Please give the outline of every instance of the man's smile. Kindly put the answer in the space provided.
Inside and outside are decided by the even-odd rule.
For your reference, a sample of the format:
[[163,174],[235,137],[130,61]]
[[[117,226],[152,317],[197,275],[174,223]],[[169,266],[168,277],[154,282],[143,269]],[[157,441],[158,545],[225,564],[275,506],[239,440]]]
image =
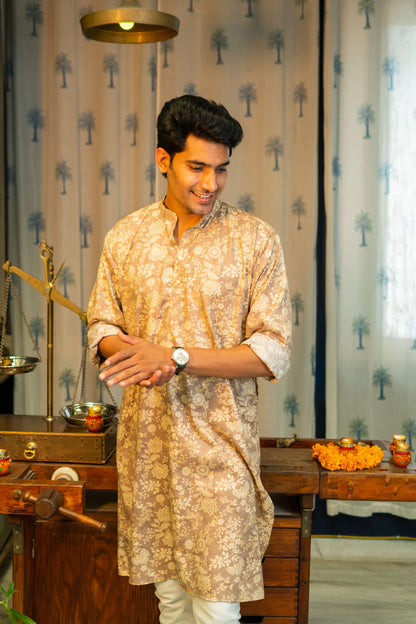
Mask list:
[[214,195],[212,194],[205,194],[199,193],[196,191],[192,191],[193,194],[199,199],[204,200],[202,201],[207,201],[213,198]]

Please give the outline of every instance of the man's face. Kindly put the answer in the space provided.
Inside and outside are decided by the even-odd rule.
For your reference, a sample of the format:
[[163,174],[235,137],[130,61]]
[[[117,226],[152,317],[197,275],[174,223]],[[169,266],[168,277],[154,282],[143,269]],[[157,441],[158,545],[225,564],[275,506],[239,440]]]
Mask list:
[[189,135],[186,141],[184,151],[176,153],[172,159],[163,148],[156,148],[156,161],[161,171],[167,174],[168,187],[165,201],[165,205],[179,216],[197,215],[202,216],[210,213],[215,202],[221,193],[226,183],[227,175],[227,167],[229,163],[229,151],[227,146],[198,138],[193,135]]

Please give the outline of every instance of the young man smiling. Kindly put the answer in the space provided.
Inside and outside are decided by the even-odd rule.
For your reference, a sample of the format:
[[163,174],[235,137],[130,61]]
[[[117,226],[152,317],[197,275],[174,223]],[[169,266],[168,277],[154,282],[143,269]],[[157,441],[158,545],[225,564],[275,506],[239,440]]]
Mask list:
[[125,388],[119,417],[117,455],[119,478],[119,572],[135,584],[155,583],[162,624],[236,624],[239,620],[239,602],[263,598],[261,562],[273,521],[273,506],[260,480],[256,377],[279,380],[289,366],[291,326],[290,303],[283,256],[278,235],[268,224],[219,200],[226,183],[231,154],[242,138],[242,128],[223,106],[189,94],[165,103],[158,118],[158,143],[155,155],[157,167],[168,180],[165,199],[122,218],[106,236],[98,274],[89,305],[90,343],[94,361],[103,367],[99,378]]

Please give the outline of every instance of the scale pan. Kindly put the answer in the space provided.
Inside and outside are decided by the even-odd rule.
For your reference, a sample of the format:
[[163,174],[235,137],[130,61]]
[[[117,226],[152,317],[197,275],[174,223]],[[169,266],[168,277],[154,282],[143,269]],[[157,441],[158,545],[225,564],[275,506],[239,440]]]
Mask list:
[[98,402],[87,402],[85,403],[79,403],[66,406],[59,411],[59,414],[69,423],[76,426],[85,426],[85,421],[88,414],[88,408],[92,406],[97,406],[101,407],[101,412],[105,426],[112,421],[117,412],[117,408],[115,406]]
[[39,358],[32,357],[6,356],[1,358],[0,359],[0,374],[11,375],[26,373],[31,371],[35,368],[36,364],[40,361]]

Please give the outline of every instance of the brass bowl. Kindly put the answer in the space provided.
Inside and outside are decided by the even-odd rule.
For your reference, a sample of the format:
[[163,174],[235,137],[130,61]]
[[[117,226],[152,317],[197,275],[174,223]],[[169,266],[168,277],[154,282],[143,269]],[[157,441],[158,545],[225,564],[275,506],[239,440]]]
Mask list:
[[35,368],[36,364],[40,361],[39,358],[33,357],[5,356],[0,359],[0,374],[8,375],[12,375],[30,372]]
[[71,405],[67,405],[58,412],[69,424],[77,426],[85,426],[85,421],[88,414],[88,408],[94,406],[100,407],[105,426],[113,420],[118,410],[116,406],[98,402],[88,402],[84,403],[78,403]]

